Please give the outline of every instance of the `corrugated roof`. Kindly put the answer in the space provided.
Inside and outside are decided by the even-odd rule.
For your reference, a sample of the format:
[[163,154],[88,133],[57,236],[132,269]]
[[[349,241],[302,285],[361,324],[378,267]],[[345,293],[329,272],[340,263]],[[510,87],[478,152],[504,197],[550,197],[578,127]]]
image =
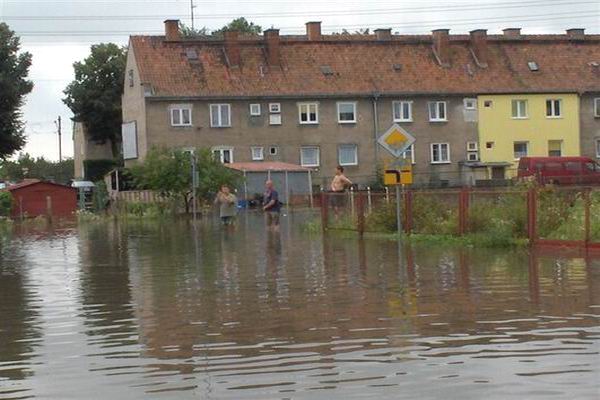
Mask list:
[[[131,46],[135,55],[142,82],[152,86],[154,96],[163,97],[277,97],[294,96],[394,94],[445,94],[535,92],[600,92],[600,35],[586,35],[584,40],[574,40],[565,35],[522,35],[517,39],[488,35],[488,68],[478,67],[474,59],[467,35],[450,35],[450,67],[441,67],[433,54],[431,35],[394,35],[391,41],[375,41],[373,36],[327,35],[323,41],[309,41],[296,37],[281,37],[280,52],[281,67],[267,65],[265,44],[263,40],[240,39],[241,62],[238,67],[228,67],[222,41],[206,40],[167,42],[163,36],[131,36]],[[194,48],[199,58],[192,63],[185,55]],[[532,72],[527,65],[531,60],[539,64],[539,71]],[[321,68],[324,64],[331,69],[332,74],[323,74]]]
[[21,182],[7,187],[6,190],[11,191],[17,190],[26,187],[34,185],[41,183],[43,183],[56,186],[67,189],[74,190],[76,189],[74,189],[68,186],[67,186],[52,182],[44,181],[37,179],[26,179]]
[[239,171],[254,172],[280,171],[297,172],[307,172],[311,169],[298,165],[289,163],[279,162],[274,161],[272,162],[247,162],[224,164],[228,167]]

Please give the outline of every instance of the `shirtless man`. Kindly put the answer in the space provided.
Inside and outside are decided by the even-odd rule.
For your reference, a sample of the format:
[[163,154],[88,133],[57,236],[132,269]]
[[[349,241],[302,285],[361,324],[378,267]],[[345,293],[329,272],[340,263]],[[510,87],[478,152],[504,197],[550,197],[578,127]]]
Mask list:
[[332,199],[332,204],[336,218],[336,220],[339,216],[339,209],[344,206],[345,202],[345,197],[344,193],[347,187],[351,186],[352,182],[344,175],[344,168],[341,166],[337,166],[335,175],[331,183],[331,191],[334,192]]

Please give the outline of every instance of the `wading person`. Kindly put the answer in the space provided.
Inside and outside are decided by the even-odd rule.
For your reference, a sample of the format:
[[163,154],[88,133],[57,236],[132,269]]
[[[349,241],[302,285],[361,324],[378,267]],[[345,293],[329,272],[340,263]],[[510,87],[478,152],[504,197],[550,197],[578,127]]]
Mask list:
[[219,212],[222,224],[225,225],[231,225],[233,222],[237,212],[237,199],[235,195],[231,193],[229,187],[226,185],[222,185],[214,200],[214,204],[219,206]]
[[263,199],[263,211],[265,212],[266,218],[267,227],[274,230],[278,229],[279,225],[281,204],[278,198],[278,192],[274,189],[272,181],[268,180],[265,184],[266,191],[265,191]]
[[331,190],[333,193],[331,204],[333,206],[336,219],[339,217],[340,208],[345,205],[345,196],[344,194],[347,188],[351,186],[352,182],[344,175],[344,168],[341,166],[337,166],[336,171],[331,183]]

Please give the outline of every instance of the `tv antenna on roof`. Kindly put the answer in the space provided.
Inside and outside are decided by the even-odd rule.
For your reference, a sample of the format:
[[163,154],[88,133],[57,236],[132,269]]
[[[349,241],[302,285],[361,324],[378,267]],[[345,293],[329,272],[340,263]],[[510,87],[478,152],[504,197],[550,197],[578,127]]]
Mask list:
[[193,31],[194,29],[194,10],[196,7],[194,4],[194,0],[190,0],[190,4],[191,20],[191,27]]

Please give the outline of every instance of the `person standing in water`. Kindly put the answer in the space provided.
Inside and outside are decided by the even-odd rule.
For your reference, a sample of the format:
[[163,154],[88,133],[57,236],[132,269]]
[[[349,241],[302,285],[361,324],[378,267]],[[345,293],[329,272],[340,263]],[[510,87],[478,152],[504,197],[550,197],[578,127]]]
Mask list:
[[345,203],[345,197],[344,193],[347,187],[351,187],[352,183],[344,174],[344,168],[341,166],[337,166],[336,171],[331,183],[331,191],[334,193],[332,199],[332,204],[336,218],[336,220],[339,216],[340,207],[344,207]]
[[272,180],[268,180],[265,184],[266,190],[263,197],[263,210],[266,215],[267,227],[274,230],[278,229],[279,225],[281,204],[278,198],[278,192],[274,189]]
[[223,225],[229,225],[233,224],[234,219],[237,213],[237,199],[235,195],[231,193],[229,187],[226,185],[222,185],[214,201],[214,204],[219,206],[219,211],[221,220]]

